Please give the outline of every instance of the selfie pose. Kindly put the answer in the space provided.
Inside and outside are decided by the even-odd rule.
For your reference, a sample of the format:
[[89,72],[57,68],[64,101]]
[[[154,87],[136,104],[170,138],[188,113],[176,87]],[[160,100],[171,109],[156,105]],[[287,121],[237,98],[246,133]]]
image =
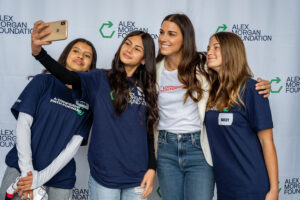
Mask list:
[[210,39],[207,51],[207,63],[212,84],[207,105],[207,111],[205,119],[205,123],[213,159],[215,180],[216,180],[218,200],[278,200],[278,168],[277,159],[272,130],[273,126],[271,113],[268,99],[258,95],[255,89],[256,80],[251,79],[252,73],[248,65],[246,55],[245,48],[242,40],[238,35],[228,32],[220,32],[213,35]]
[[[211,154],[204,124],[206,103],[208,98],[208,91],[210,87],[210,78],[205,66],[206,58],[205,53],[197,53],[196,48],[194,28],[189,18],[183,14],[172,14],[165,17],[161,25],[160,34],[158,39],[159,47],[159,52],[157,58],[157,82],[159,86],[159,92],[158,103],[160,120],[157,129],[156,135],[157,155],[157,169],[161,193],[163,200],[211,200],[213,196],[215,182],[213,172]],[[265,91],[261,91],[260,94],[268,94],[270,86],[269,81],[262,81],[258,84],[256,89],[267,88]]]
[[[9,152],[6,157],[7,168],[2,181],[0,192],[0,199],[5,199],[6,191],[11,184],[15,182],[17,177],[25,177],[20,179],[18,188],[20,197],[16,193],[12,199],[33,199],[33,189],[44,186],[47,192],[49,200],[68,200],[76,180],[75,173],[75,162],[73,158],[83,141],[86,143],[92,122],[92,115],[91,110],[85,100],[77,101],[72,98],[72,87],[68,85],[63,84],[50,74],[39,74],[33,78],[23,91],[11,109],[14,116],[17,120],[16,133],[16,145]],[[84,39],[76,39],[69,43],[65,48],[58,60],[60,67],[72,71],[86,72],[96,68],[96,51],[91,42]],[[31,37],[36,37],[36,23],[35,28]]]
[[[157,122],[158,116],[156,83],[155,56],[154,42],[151,36],[147,33],[140,31],[135,31],[128,34],[122,42],[112,62],[112,69],[108,70],[94,70],[87,73],[76,73],[61,67],[59,63],[52,59],[41,46],[33,46],[32,52],[41,63],[55,76],[65,84],[72,85],[74,92],[74,97],[79,100],[86,98],[89,104],[94,116],[91,139],[88,154],[88,158],[90,169],[89,189],[91,200],[97,200],[101,199],[110,200],[123,200],[128,199],[132,200],[145,198],[152,192],[156,166],[153,144],[153,128]],[[42,30],[48,26],[42,22],[37,29]],[[34,41],[40,38],[33,38]]]

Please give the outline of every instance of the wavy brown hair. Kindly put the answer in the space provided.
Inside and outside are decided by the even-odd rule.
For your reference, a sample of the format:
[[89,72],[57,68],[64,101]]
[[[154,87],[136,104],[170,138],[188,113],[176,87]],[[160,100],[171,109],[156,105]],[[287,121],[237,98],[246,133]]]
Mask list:
[[210,39],[214,37],[216,38],[220,45],[222,58],[222,65],[218,73],[210,69],[208,71],[212,82],[209,99],[208,98],[207,110],[215,106],[218,111],[229,110],[235,106],[240,105],[245,106],[241,98],[245,90],[245,84],[247,80],[253,76],[253,75],[247,61],[246,53],[244,44],[241,38],[237,35],[233,33],[229,32],[218,32],[211,36]]
[[[179,27],[181,32],[183,36],[182,53],[182,57],[178,67],[178,77],[179,81],[185,85],[187,90],[184,99],[185,103],[189,96],[194,102],[199,102],[203,95],[203,91],[201,86],[201,82],[197,80],[196,73],[200,73],[206,77],[208,77],[204,67],[206,59],[205,56],[201,56],[197,53],[196,49],[195,34],[194,28],[189,18],[184,14],[171,14],[166,16],[162,22],[167,21],[173,22]],[[165,56],[161,54],[159,49],[158,54],[156,61],[158,62],[162,61]],[[194,94],[194,93],[197,93],[196,98]]]
[[[108,78],[111,89],[113,93],[114,100],[112,101],[116,115],[120,116],[122,112],[126,109],[129,101],[129,81],[135,87],[139,87],[142,89],[146,104],[146,125],[148,133],[153,133],[154,128],[158,121],[158,108],[157,101],[158,95],[156,87],[156,77],[155,54],[155,47],[154,42],[152,38],[149,34],[142,31],[133,31],[126,36],[123,40],[117,52],[116,53],[112,62],[112,69],[108,73]],[[144,47],[144,55],[145,65],[141,64],[136,70],[132,76],[128,79],[124,66],[120,59],[120,52],[122,46],[128,38],[133,36],[140,36]]]

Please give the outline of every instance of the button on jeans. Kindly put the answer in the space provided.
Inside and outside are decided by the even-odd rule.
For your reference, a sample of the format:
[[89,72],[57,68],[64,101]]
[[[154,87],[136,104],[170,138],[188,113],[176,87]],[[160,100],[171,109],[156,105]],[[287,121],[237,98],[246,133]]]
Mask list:
[[213,169],[206,161],[200,143],[200,132],[177,134],[171,133],[163,130],[159,132],[157,159],[157,170],[161,194],[163,200],[210,200],[213,198],[214,190],[214,182]]

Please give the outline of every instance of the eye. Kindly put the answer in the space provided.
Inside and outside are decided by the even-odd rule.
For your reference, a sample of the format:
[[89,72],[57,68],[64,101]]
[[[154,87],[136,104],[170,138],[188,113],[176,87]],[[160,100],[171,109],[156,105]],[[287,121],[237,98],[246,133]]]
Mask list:
[[124,45],[125,44],[126,45],[130,45],[130,42],[129,41],[125,41]]
[[76,53],[80,52],[76,49],[73,49],[74,54],[75,53]]
[[91,55],[87,54],[84,56],[87,58],[91,58]]
[[162,34],[165,32],[162,30],[161,29],[159,33]]
[[171,32],[171,33],[168,34],[171,36],[176,36],[176,34]]

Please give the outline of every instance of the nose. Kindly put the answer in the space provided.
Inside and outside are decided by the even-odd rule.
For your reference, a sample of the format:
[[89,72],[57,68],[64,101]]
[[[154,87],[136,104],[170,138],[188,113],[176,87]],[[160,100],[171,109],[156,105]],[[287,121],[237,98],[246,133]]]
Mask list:
[[128,47],[127,50],[128,53],[131,53],[134,47]]
[[83,58],[83,54],[81,53],[80,53],[76,56],[81,59]]
[[158,40],[159,42],[163,42],[166,41],[166,37],[165,34],[161,34],[163,33],[159,34]]
[[211,55],[212,53],[212,48],[209,48],[207,51],[207,55]]

